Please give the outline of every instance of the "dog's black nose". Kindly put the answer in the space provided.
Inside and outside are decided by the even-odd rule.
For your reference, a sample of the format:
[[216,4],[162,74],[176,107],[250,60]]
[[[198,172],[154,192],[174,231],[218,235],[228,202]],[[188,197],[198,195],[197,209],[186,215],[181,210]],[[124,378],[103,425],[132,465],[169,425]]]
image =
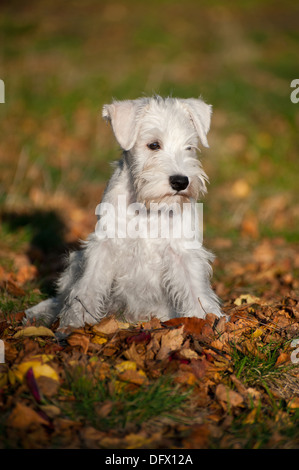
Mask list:
[[187,188],[188,184],[189,184],[189,180],[187,176],[179,175],[172,175],[174,176],[170,176],[169,181],[172,188],[173,189],[177,191],[181,191]]

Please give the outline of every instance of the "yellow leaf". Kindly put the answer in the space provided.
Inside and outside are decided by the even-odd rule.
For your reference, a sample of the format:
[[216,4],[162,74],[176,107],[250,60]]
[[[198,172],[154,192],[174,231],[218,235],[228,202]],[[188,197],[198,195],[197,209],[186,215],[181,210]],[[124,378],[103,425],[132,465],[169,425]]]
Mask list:
[[253,296],[252,296],[249,294],[245,294],[240,296],[234,301],[234,303],[235,305],[240,306],[244,304],[257,303],[261,302],[260,301],[260,298]]
[[260,337],[264,333],[262,329],[258,328],[257,328],[252,335],[252,338],[256,338]]
[[130,361],[123,361],[115,366],[116,370],[120,373],[121,373],[127,370],[137,370],[137,366],[136,362]]
[[96,335],[92,338],[91,342],[97,344],[104,344],[108,341],[107,338],[102,337],[97,335]]
[[50,366],[41,362],[34,360],[31,361],[27,361],[20,364],[14,368],[13,367],[13,372],[18,379],[20,381],[24,381],[23,380],[25,376],[30,367],[31,369],[32,367],[35,378],[37,378],[41,376],[44,376],[52,379],[59,382],[59,378],[57,372]]
[[45,363],[51,360],[56,356],[52,354],[41,354],[39,355],[35,355],[30,358],[30,360],[33,360]]
[[55,335],[52,330],[49,329],[43,326],[36,327],[34,326],[30,326],[18,331],[13,337],[16,338],[34,336],[48,336],[55,337]]
[[125,388],[126,384],[126,383],[119,380],[115,380],[114,383],[114,388],[116,393],[118,394]]
[[8,378],[11,385],[14,386],[16,382],[16,375],[10,370],[8,370]]
[[243,422],[245,424],[253,424],[255,422],[257,413],[257,408],[253,408],[255,409],[252,409]]

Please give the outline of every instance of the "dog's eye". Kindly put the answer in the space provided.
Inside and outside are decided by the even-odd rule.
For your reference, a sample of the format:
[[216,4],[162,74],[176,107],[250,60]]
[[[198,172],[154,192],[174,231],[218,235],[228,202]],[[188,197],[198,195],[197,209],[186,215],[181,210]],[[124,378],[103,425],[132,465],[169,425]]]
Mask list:
[[187,146],[189,147],[185,147],[187,148],[185,149],[189,151],[193,149],[192,148],[191,146]]
[[159,143],[158,142],[154,142],[147,145],[147,147],[151,150],[159,150],[161,148]]

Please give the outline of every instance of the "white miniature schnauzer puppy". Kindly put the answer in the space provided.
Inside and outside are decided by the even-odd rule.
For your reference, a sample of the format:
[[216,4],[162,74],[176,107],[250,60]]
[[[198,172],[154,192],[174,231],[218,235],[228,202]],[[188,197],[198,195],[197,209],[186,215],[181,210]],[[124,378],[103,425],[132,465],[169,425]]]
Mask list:
[[[67,268],[58,281],[58,294],[56,298],[49,299],[26,311],[26,319],[35,319],[49,325],[59,317],[59,328],[81,326],[85,324],[95,324],[108,314],[115,313],[123,314],[128,321],[146,320],[152,316],[165,320],[175,317],[192,316],[203,318],[210,312],[219,317],[223,315],[219,306],[219,300],[210,285],[212,255],[202,245],[197,234],[190,245],[184,233],[179,236],[162,236],[161,227],[156,236],[140,234],[128,236],[127,228],[117,231],[122,222],[132,222],[138,211],[146,218],[145,228],[154,227],[167,219],[173,229],[183,220],[183,228],[186,223],[183,216],[191,207],[195,207],[200,194],[205,194],[207,177],[197,157],[198,139],[204,147],[208,147],[207,134],[209,130],[212,110],[210,105],[205,104],[201,99],[180,99],[155,97],[115,102],[103,107],[103,117],[111,123],[116,139],[123,150],[123,154],[107,186],[101,203],[98,207],[99,220],[95,232],[89,236],[82,249],[71,254]],[[112,225],[117,222],[118,226],[111,236],[107,231],[107,224]],[[102,209],[109,207],[116,210],[106,212],[106,218]]]

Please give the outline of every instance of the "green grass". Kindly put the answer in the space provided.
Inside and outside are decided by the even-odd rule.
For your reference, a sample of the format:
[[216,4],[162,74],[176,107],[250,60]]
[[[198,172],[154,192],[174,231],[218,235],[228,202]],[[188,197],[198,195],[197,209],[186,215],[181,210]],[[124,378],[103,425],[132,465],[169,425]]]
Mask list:
[[[174,418],[175,411],[183,408],[186,401],[190,394],[190,390],[183,393],[181,388],[173,384],[170,377],[164,377],[154,382],[139,387],[133,391],[127,391],[120,387],[113,387],[112,391],[107,382],[93,379],[84,368],[78,366],[71,371],[66,371],[67,380],[69,387],[69,391],[73,394],[75,401],[69,403],[65,411],[72,419],[82,419],[90,423],[97,428],[101,430],[116,429],[123,429],[130,424],[134,424],[138,425],[153,418],[167,415]],[[105,417],[97,416],[95,409],[108,401],[112,403],[112,407],[110,413]],[[115,379],[110,383],[115,385]]]
[[283,365],[277,366],[276,363],[277,359],[283,348],[287,346],[289,342],[275,341],[265,344],[253,342],[253,344],[256,349],[253,353],[242,351],[233,344],[232,345],[232,358],[234,365],[236,377],[241,379],[244,384],[251,386],[254,384],[265,386],[267,387],[267,383],[271,382],[276,379],[281,379],[285,373],[295,366],[289,365]]

